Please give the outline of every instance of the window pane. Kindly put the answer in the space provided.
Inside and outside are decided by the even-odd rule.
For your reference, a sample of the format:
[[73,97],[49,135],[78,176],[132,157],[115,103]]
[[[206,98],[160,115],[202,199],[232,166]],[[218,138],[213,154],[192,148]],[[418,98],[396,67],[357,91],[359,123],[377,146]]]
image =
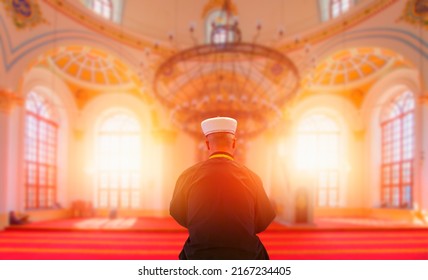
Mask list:
[[[384,207],[408,207],[412,204],[413,173],[414,134],[414,100],[412,92],[404,92],[396,96],[384,107],[381,117],[382,145],[382,164],[381,169],[383,170],[382,183],[382,199]],[[387,190],[391,188],[391,194]]]
[[110,208],[114,207],[129,208],[136,208],[140,206],[136,204],[136,199],[130,197],[130,190],[133,189],[139,195],[141,185],[139,176],[135,175],[140,173],[141,165],[141,136],[139,123],[130,115],[122,113],[118,113],[110,116],[102,122],[98,130],[98,134],[95,145],[96,147],[97,175],[98,179],[96,189],[103,194],[98,197],[99,201],[96,203],[100,207],[105,207]]
[[52,207],[56,201],[56,190],[57,186],[56,179],[56,163],[57,138],[58,124],[53,121],[52,106],[43,96],[31,91],[27,96],[26,105],[25,141],[25,165],[26,171],[25,184],[27,189],[26,194],[26,208],[41,208]]
[[338,125],[334,120],[323,114],[315,114],[306,118],[300,123],[298,131],[297,156],[296,160],[298,169],[308,170],[312,170],[318,173],[318,196],[317,206],[328,206],[333,207],[338,205],[339,173],[339,158],[340,148],[339,137],[340,133]]

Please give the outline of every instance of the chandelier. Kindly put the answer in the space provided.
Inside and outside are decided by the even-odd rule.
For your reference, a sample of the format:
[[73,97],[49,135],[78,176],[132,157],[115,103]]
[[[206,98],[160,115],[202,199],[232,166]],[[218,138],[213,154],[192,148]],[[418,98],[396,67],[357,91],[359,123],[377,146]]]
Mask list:
[[164,105],[170,109],[172,122],[186,132],[200,138],[200,122],[208,117],[225,116],[232,117],[238,120],[238,137],[247,139],[258,135],[265,130],[276,125],[282,115],[282,108],[295,94],[299,85],[299,76],[297,68],[289,58],[275,49],[253,43],[242,42],[240,30],[236,21],[232,22],[229,0],[225,0],[223,10],[227,18],[226,23],[220,24],[213,23],[210,43],[196,46],[179,52],[171,56],[158,67],[154,77],[154,91],[156,96]]

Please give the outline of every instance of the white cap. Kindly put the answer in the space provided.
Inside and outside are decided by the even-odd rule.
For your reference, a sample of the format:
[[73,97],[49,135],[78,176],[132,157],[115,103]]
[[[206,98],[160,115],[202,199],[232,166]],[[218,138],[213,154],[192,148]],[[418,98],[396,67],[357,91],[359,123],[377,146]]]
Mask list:
[[206,136],[212,133],[221,132],[226,132],[230,133],[235,134],[237,126],[237,122],[235,119],[227,117],[213,117],[215,118],[210,118],[203,121],[201,123],[202,130],[205,136]]

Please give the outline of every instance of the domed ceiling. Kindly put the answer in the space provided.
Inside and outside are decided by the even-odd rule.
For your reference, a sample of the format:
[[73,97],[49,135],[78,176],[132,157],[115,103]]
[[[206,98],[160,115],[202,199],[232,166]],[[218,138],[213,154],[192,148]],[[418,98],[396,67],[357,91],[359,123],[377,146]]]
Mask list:
[[97,49],[81,46],[71,46],[58,49],[58,51],[47,57],[48,63],[58,71],[65,79],[84,86],[94,87],[98,89],[127,89],[134,88],[138,82],[138,77],[125,66],[123,62],[112,55]]
[[332,54],[317,65],[305,78],[302,83],[303,87],[302,91],[299,97],[300,99],[320,92],[324,93],[337,94],[346,97],[352,101],[358,108],[361,104],[365,93],[376,80],[379,76],[398,69],[412,67],[411,63],[407,61],[401,56],[391,50],[379,48],[367,48],[354,48],[342,50]]
[[[171,50],[187,49],[185,46],[189,41],[191,45],[204,43],[205,19],[211,10],[221,8],[225,0],[183,1],[162,0],[164,1],[132,0],[124,1],[122,21],[116,25],[104,19],[100,16],[96,16],[84,6],[82,1],[54,0],[44,0],[49,4],[83,24],[124,43],[142,50],[150,49],[159,59],[159,63],[171,56]],[[410,66],[403,58],[388,50],[377,48],[356,48],[338,51],[323,60],[307,75],[302,72],[300,77],[306,78],[302,84],[302,92],[298,96],[303,97],[320,90],[348,96],[358,105],[361,101],[364,93],[377,76],[400,67]],[[54,70],[73,86],[75,91],[85,99],[96,91],[129,90],[141,95],[141,80],[123,61],[106,51],[83,46],[68,46],[47,55],[45,64]],[[262,44],[278,40],[278,28],[283,27],[285,36],[291,39],[293,32],[298,32],[320,25],[319,0],[294,1],[292,6],[289,1],[265,0],[261,6],[259,0],[232,0],[232,14],[238,18],[244,42],[250,41]],[[312,34],[288,44],[288,40],[283,40],[283,44],[276,45],[275,49],[285,53],[296,48],[304,48],[305,44],[318,42],[344,29],[343,25],[332,23],[330,29],[321,28]],[[346,26],[355,24],[386,7],[389,2],[385,0],[359,0],[346,18]],[[189,33],[189,25],[193,28],[195,35],[192,39]],[[168,39],[174,42],[168,47]],[[151,72],[155,71],[157,67],[152,67]],[[144,83],[151,83],[146,79]]]
[[340,51],[332,55],[319,64],[315,69],[311,81],[312,86],[333,88],[342,87],[345,85],[350,87],[364,84],[377,75],[384,73],[384,72],[393,68],[408,65],[406,61],[400,56],[393,52],[385,49],[373,48],[354,48]]
[[76,97],[79,107],[83,106],[92,98],[102,93],[106,93],[110,92],[117,93],[129,93],[139,97],[148,98],[148,95],[142,92],[142,81],[134,71],[120,59],[107,51],[80,45],[69,45],[71,46],[60,47],[55,50],[48,52],[32,65],[28,68],[35,67],[44,67],[50,69],[65,81]]

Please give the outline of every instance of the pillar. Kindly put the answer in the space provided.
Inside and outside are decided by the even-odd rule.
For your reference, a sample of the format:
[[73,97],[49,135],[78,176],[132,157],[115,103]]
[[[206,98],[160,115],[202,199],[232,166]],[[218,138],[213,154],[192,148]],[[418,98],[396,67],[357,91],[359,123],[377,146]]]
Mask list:
[[11,91],[0,87],[0,230],[8,225],[8,211],[7,207],[8,187],[8,182],[9,166],[8,162],[10,150],[9,147],[9,137],[10,139],[9,130],[10,116],[14,106],[21,100]]

